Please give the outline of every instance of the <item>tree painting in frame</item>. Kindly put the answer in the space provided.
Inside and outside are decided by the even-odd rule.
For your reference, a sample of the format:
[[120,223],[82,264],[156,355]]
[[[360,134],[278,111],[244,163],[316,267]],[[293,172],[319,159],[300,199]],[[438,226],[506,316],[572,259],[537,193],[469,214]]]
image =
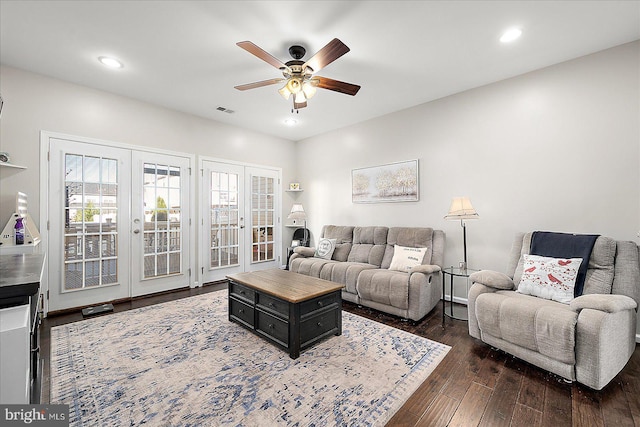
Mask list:
[[352,170],[352,203],[360,203],[396,202],[419,201],[418,159]]

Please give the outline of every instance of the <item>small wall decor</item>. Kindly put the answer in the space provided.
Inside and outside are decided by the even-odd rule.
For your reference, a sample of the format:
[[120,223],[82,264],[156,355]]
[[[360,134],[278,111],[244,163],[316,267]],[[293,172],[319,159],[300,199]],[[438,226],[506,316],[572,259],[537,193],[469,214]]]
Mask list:
[[300,188],[300,187],[299,183],[290,183],[289,189],[292,190],[299,190]]
[[419,201],[418,159],[377,166],[357,169],[352,169],[352,203],[358,203],[396,202]]

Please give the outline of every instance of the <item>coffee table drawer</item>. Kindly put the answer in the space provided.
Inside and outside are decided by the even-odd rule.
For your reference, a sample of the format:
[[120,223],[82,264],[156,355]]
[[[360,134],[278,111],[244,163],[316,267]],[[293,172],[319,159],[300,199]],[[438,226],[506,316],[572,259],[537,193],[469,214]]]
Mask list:
[[288,348],[289,334],[289,324],[286,322],[264,312],[258,311],[256,330],[269,337],[275,341]]
[[245,324],[253,328],[254,324],[254,308],[251,306],[237,300],[230,298],[229,301],[229,305],[230,315]]
[[301,345],[305,345],[307,342],[321,337],[325,334],[331,331],[335,331],[338,327],[337,320],[337,315],[341,315],[341,309],[338,311],[334,310],[326,311],[320,314],[311,317],[301,322],[300,329],[300,337]]
[[300,312],[301,316],[304,316],[315,311],[324,309],[334,304],[341,302],[341,298],[339,294],[334,293],[327,295],[321,296],[301,303],[300,308]]
[[253,303],[255,300],[255,291],[250,288],[234,282],[229,282],[229,290],[230,294]]
[[281,316],[285,319],[287,319],[289,314],[289,303],[280,299],[271,296],[266,294],[259,293],[257,296],[257,306],[264,309],[268,311],[274,312]]

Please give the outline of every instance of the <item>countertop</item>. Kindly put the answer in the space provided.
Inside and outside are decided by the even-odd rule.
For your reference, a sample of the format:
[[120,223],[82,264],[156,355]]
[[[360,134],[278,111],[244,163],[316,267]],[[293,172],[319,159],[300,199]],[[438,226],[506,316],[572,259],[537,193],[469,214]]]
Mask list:
[[36,254],[6,254],[0,255],[0,299],[27,296],[31,296],[37,293],[41,283],[44,270],[45,255],[38,253]]

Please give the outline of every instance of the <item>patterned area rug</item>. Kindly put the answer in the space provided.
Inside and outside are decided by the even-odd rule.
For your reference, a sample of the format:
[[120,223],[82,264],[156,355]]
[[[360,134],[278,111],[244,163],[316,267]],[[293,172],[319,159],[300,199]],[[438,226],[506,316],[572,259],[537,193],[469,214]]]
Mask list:
[[220,291],[55,327],[51,331],[51,403],[69,404],[71,426],[151,425],[156,426],[264,426],[276,425],[299,426],[383,426],[427,377],[447,353],[450,347],[343,311],[343,335],[331,337],[302,352],[298,359],[293,360],[283,351],[241,327],[228,321],[227,291]]

